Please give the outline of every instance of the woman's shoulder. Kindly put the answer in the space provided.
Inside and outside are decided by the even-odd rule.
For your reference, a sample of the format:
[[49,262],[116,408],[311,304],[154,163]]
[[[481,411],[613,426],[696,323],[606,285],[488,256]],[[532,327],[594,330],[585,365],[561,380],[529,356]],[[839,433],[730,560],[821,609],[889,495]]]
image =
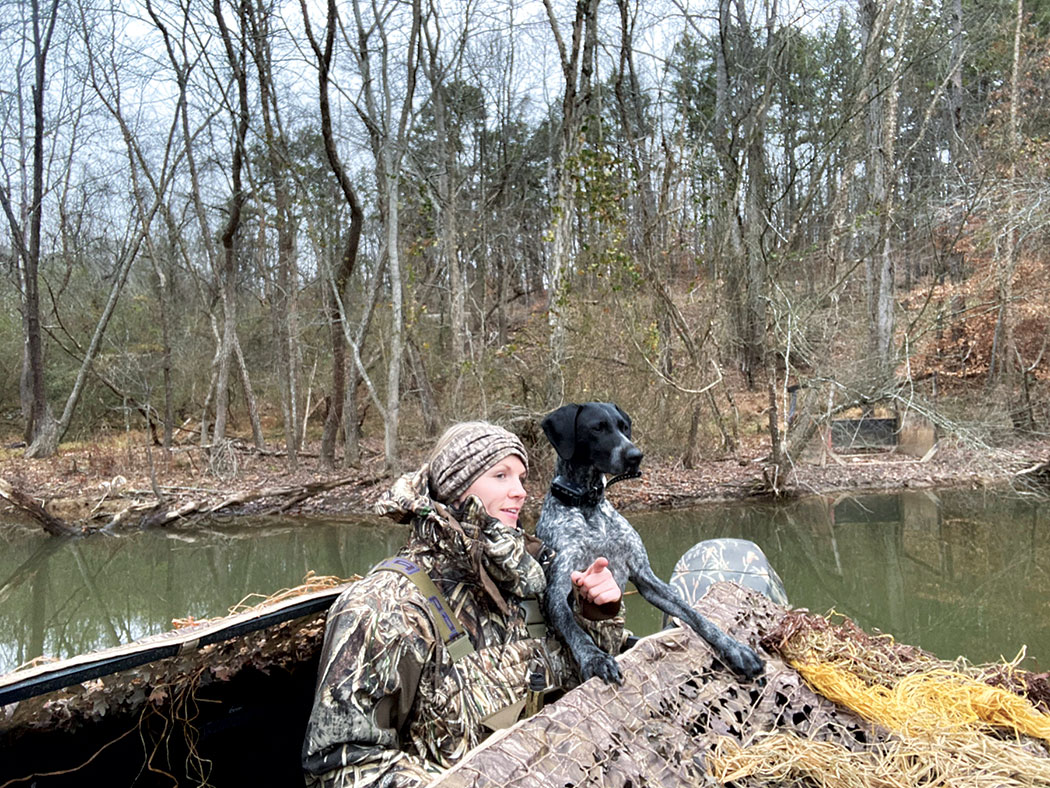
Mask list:
[[349,585],[340,595],[333,604],[332,609],[367,608],[390,605],[396,606],[415,603],[410,592],[414,587],[413,583],[406,577],[394,572],[372,570],[368,574]]
[[372,572],[350,585],[336,600],[329,609],[328,618],[333,625],[347,626],[361,621],[378,635],[384,631],[398,632],[411,631],[430,634],[430,624],[426,598],[409,578],[397,572],[380,570]]

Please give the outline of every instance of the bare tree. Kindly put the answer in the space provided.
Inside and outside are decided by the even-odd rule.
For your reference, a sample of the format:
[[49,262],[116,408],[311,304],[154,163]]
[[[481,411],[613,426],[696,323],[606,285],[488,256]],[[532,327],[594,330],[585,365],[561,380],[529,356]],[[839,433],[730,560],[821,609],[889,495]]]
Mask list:
[[[231,374],[238,375],[256,444],[261,449],[264,443],[254,391],[237,333],[237,322],[239,230],[247,195],[243,185],[247,136],[250,119],[247,77],[246,10],[243,3],[236,8],[237,31],[230,31],[219,0],[215,0],[210,10],[217,25],[223,56],[232,76],[233,97],[230,101],[231,84],[211,61],[202,32],[208,28],[205,18],[195,18],[193,6],[176,7],[174,30],[150,1],[146,5],[151,21],[158,30],[178,88],[177,113],[181,136],[181,155],[188,178],[185,193],[199,232],[197,238],[213,280],[203,283],[192,262],[199,252],[177,227],[174,210],[164,212],[170,240],[176,243],[206,307],[205,318],[216,343],[207,395],[201,409],[200,440],[203,445],[220,445],[226,438]],[[216,116],[225,111],[231,117],[230,196],[222,229],[217,233],[212,227],[208,209],[199,148]],[[191,112],[191,75],[203,64],[210,67],[208,92],[221,98],[212,102],[196,127]],[[215,302],[222,306],[221,322],[214,312]],[[210,427],[208,418],[214,404],[215,426]],[[215,247],[215,234],[220,236],[221,251]]]
[[564,84],[561,105],[561,124],[558,152],[559,171],[552,220],[552,242],[548,272],[548,302],[550,333],[547,367],[546,406],[553,406],[560,403],[564,394],[563,364],[566,358],[566,323],[563,306],[564,281],[571,267],[572,237],[576,207],[573,168],[581,146],[581,130],[586,117],[594,111],[592,104],[592,83],[598,39],[598,0],[579,0],[576,4],[570,40],[566,43],[551,0],[544,0],[544,5],[557,48]]
[[1016,13],[1012,45],[1011,76],[1009,86],[1009,115],[1006,132],[1006,147],[1008,162],[1006,177],[1008,188],[1008,225],[1004,231],[1003,252],[996,259],[997,318],[988,372],[988,383],[1001,379],[1006,380],[1012,387],[1011,372],[1016,369],[1015,358],[1016,352],[1010,303],[1013,298],[1013,279],[1019,259],[1017,218],[1019,202],[1014,184],[1017,174],[1017,156],[1020,149],[1019,116],[1021,46],[1024,12],[1023,0],[1016,0]]
[[244,392],[255,443],[258,448],[263,448],[264,441],[253,391],[237,334],[237,281],[238,233],[247,196],[243,186],[243,172],[246,154],[246,140],[250,119],[246,63],[247,58],[248,12],[249,0],[239,0],[237,45],[224,17],[220,0],[214,0],[212,10],[219,28],[228,64],[232,72],[236,91],[236,106],[230,106],[234,129],[230,171],[232,191],[227,210],[227,218],[221,233],[223,253],[219,276],[220,282],[218,290],[223,310],[215,409],[216,417],[213,433],[213,444],[221,444],[226,436],[231,365],[236,363]]
[[345,244],[330,287],[325,289],[330,339],[332,343],[332,396],[321,442],[321,462],[330,468],[334,464],[335,443],[342,418],[357,420],[356,412],[343,413],[346,396],[346,327],[342,301],[357,259],[363,221],[363,213],[359,199],[340,157],[334,139],[329,98],[329,85],[336,29],[339,23],[335,0],[328,1],[324,44],[323,49],[312,32],[305,0],[300,0],[306,32],[318,66],[318,85],[324,147],[329,166],[339,185],[350,211],[350,224],[346,236]]
[[[169,204],[171,186],[181,158],[176,146],[179,118],[177,106],[182,99],[181,95],[173,108],[171,126],[164,138],[163,155],[159,166],[153,166],[143,145],[125,116],[124,93],[120,83],[121,65],[113,55],[107,60],[94,50],[93,40],[102,21],[81,7],[81,32],[87,49],[89,81],[97,96],[118,125],[125,144],[135,204],[148,258],[155,274],[162,347],[162,367],[164,407],[162,446],[170,450],[173,441],[174,405],[171,323],[173,313],[171,260],[177,248],[178,229]],[[152,227],[152,220],[158,212],[162,215],[166,231],[167,247],[163,248]],[[148,402],[139,405],[151,419]]]
[[[403,347],[403,297],[400,246],[399,191],[403,163],[407,148],[409,124],[412,117],[419,53],[421,14],[420,0],[412,0],[409,20],[398,19],[394,13],[398,3],[378,3],[373,5],[371,16],[365,16],[360,0],[352,0],[355,38],[347,42],[354,55],[361,80],[360,96],[355,102],[355,108],[366,128],[374,160],[380,213],[383,223],[383,250],[390,287],[390,330],[388,348],[385,406],[383,410],[385,464],[390,471],[399,468],[398,435]],[[398,24],[407,21],[408,36],[400,39],[397,47],[392,45],[391,36]],[[400,56],[404,58],[403,63],[394,59]]]
[[449,286],[449,320],[451,331],[452,362],[458,371],[466,357],[466,344],[465,277],[460,265],[458,192],[460,180],[456,152],[451,140],[454,131],[450,128],[449,109],[447,105],[448,76],[456,71],[469,35],[470,9],[468,9],[463,28],[450,44],[443,44],[446,35],[439,3],[435,0],[428,0],[428,10],[421,30],[425,51],[420,63],[430,87],[430,106],[433,118],[437,165],[437,178],[431,201],[437,212],[441,255]]
[[[715,150],[722,173],[721,215],[718,230],[728,259],[726,268],[732,319],[739,345],[738,356],[750,389],[757,385],[756,375],[764,365],[765,353],[767,286],[767,249],[762,245],[768,225],[768,180],[766,162],[766,130],[782,43],[778,35],[778,4],[765,4],[765,39],[760,45],[756,42],[746,4],[743,0],[718,0],[718,37],[715,43],[716,89],[713,129]],[[760,83],[754,63],[764,61]]]
[[277,261],[271,314],[276,350],[278,378],[289,468],[297,468],[300,442],[298,399],[298,355],[296,347],[298,332],[297,270],[295,248],[296,225],[292,210],[292,194],[291,155],[281,116],[278,89],[275,78],[272,48],[274,10],[272,4],[247,3],[245,9],[251,33],[251,53],[255,63],[260,93],[259,107],[263,122],[265,153],[273,202],[275,228],[277,235]]
[[[57,21],[57,4],[51,8],[46,18],[41,19],[39,5],[34,1],[31,15],[33,31],[35,80],[33,88],[34,130],[32,176],[32,203],[29,207],[29,243],[23,240],[23,224],[16,216],[6,187],[0,187],[0,198],[8,218],[20,261],[27,368],[23,376],[29,383],[22,389],[28,394],[27,457],[51,457],[68,430],[129,273],[147,234],[147,228],[159,205],[158,200],[146,207],[140,230],[132,235],[114,254],[114,265],[108,294],[87,346],[81,351],[80,365],[60,416],[57,420],[53,416],[43,388],[44,378],[39,290],[42,220],[45,170],[44,155],[44,87],[46,79],[46,61]],[[71,123],[69,157],[77,145],[77,123]],[[69,231],[64,208],[59,211],[62,237],[66,237]],[[69,191],[68,171],[62,187],[64,194]],[[88,70],[94,74],[89,47]],[[137,219],[129,216],[129,220],[133,225]],[[42,21],[47,30],[41,30]]]
[[894,219],[894,202],[896,171],[895,141],[897,134],[897,115],[903,39],[907,24],[907,8],[899,15],[893,60],[883,66],[881,52],[885,47],[896,5],[896,0],[865,0],[860,7],[860,16],[865,52],[873,52],[874,60],[864,59],[876,67],[867,82],[865,140],[868,153],[867,161],[869,205],[868,214],[869,238],[865,264],[872,357],[876,365],[877,378],[890,372],[893,350],[894,306],[894,279],[895,273],[892,230]]
[[51,456],[57,447],[57,426],[46,395],[40,306],[39,271],[41,260],[41,236],[45,178],[45,95],[47,76],[47,62],[58,17],[59,0],[53,0],[49,8],[41,9],[39,0],[31,0],[29,21],[32,52],[30,63],[33,69],[32,98],[31,190],[29,195],[23,195],[23,209],[16,215],[8,185],[0,185],[0,200],[8,220],[17,254],[22,311],[24,351],[20,391],[28,456]]

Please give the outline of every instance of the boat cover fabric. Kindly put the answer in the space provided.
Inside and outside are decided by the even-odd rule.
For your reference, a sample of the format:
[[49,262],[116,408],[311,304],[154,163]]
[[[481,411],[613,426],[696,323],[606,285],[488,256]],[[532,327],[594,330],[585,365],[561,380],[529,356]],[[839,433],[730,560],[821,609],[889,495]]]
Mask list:
[[[851,750],[861,750],[878,736],[864,719],[814,694],[795,671],[767,651],[759,651],[768,664],[763,677],[743,681],[718,663],[708,645],[690,629],[677,627],[645,638],[619,658],[625,684],[617,688],[593,678],[536,715],[494,735],[461,762],[430,783],[430,788],[533,788],[655,786],[666,788],[719,785],[709,774],[705,762],[723,736],[745,744],[766,730],[791,730],[806,738],[838,743]],[[732,583],[722,582],[713,585],[701,604],[704,613],[729,633],[757,648],[760,635],[773,630],[786,611],[761,594]]]

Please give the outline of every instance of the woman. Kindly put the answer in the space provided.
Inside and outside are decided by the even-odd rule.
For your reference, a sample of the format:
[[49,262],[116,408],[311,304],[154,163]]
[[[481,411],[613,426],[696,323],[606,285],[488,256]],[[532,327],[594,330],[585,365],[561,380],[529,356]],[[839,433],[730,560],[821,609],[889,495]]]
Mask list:
[[[548,639],[532,599],[544,589],[544,546],[518,528],[518,517],[526,497],[527,455],[518,437],[500,427],[480,421],[455,425],[441,437],[423,468],[399,479],[377,504],[377,510],[399,522],[412,522],[412,536],[395,561],[389,561],[343,593],[329,612],[317,689],[302,756],[309,786],[412,786],[426,783],[497,729],[514,723],[522,711],[529,686],[570,687],[578,681],[572,661],[555,640]],[[602,558],[585,571],[573,574],[580,619],[602,649],[618,654],[624,641],[623,619],[618,616],[621,592]],[[416,581],[425,573],[440,593],[424,593]],[[460,626],[468,636],[456,638]]]

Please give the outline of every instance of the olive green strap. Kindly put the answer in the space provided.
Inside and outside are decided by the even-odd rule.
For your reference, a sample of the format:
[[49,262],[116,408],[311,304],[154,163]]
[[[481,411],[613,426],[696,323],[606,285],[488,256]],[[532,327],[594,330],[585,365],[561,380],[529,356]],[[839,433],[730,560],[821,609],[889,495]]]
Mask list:
[[525,621],[527,630],[530,637],[535,638],[541,638],[545,636],[547,628],[546,622],[543,616],[539,600],[535,597],[530,597],[522,600],[521,605],[525,612]]
[[426,599],[431,618],[454,663],[475,652],[474,648],[465,630],[453,611],[447,600],[426,572],[410,560],[400,557],[392,557],[381,562],[371,571],[391,571],[401,574],[413,582]]

